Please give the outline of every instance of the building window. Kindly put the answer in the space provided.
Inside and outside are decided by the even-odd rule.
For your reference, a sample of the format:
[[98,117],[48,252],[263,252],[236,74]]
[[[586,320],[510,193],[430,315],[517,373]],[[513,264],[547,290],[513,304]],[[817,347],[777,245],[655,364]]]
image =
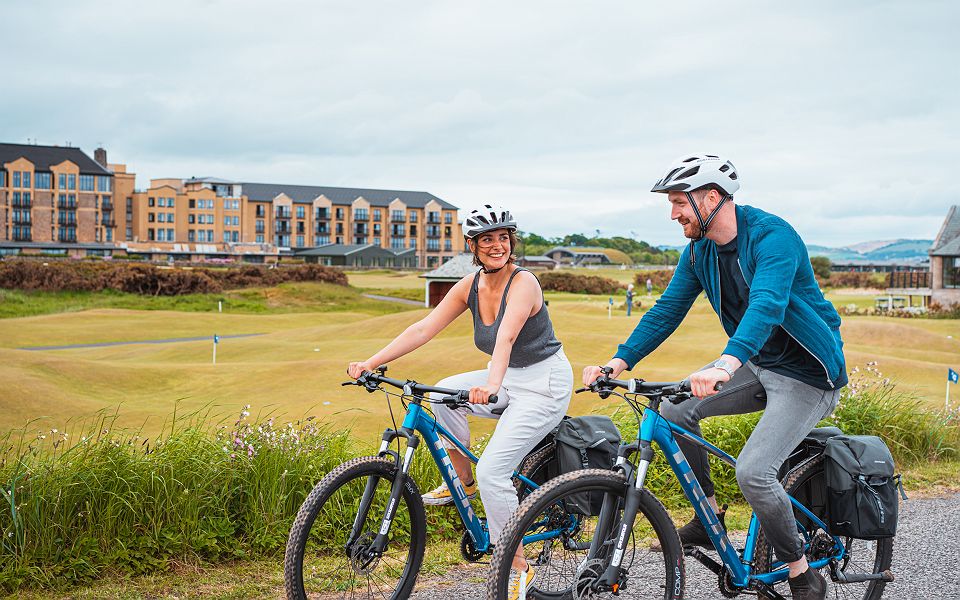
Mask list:
[[[35,173],[35,188],[40,189],[51,189],[51,173],[41,172]],[[0,186],[2,186],[1,182]]]
[[70,190],[76,190],[76,174],[67,174],[67,188]]
[[237,231],[233,231],[232,234],[232,240],[235,244],[239,242],[239,232]]
[[326,236],[317,236],[315,239],[315,244],[318,245],[325,245],[330,243],[330,238],[327,234]]
[[0,187],[6,187],[6,171],[2,170],[0,170]]
[[17,188],[21,187],[21,171],[13,171],[13,176],[12,180],[13,184],[12,187]]
[[147,218],[147,222],[150,223],[155,222],[155,214],[153,213],[148,213]]
[[373,245],[379,247],[381,246],[381,238],[379,237],[374,237],[373,240]]
[[445,240],[444,243],[444,251],[448,252],[452,251],[452,245],[451,240]]
[[80,191],[94,191],[95,187],[95,179],[93,175],[87,175],[81,174],[79,178],[80,180]]
[[369,217],[368,209],[359,208],[354,210],[353,218],[356,220],[367,220]]
[[373,210],[373,219],[376,221],[380,221],[381,219],[382,214],[380,209],[378,208]]
[[97,191],[104,192],[112,192],[112,177],[108,176],[97,176]]
[[155,198],[151,197],[148,197],[148,207],[154,207],[155,205]]
[[335,211],[335,215],[337,220],[342,220],[344,215],[343,208],[336,208]]
[[58,188],[61,189],[66,189],[66,174],[60,173],[62,174],[58,174]]
[[256,243],[261,244],[265,243],[264,242],[264,235],[262,234],[257,234],[255,237]]
[[942,258],[943,266],[943,288],[960,288],[960,257],[953,257],[947,256]]
[[412,249],[416,249],[417,247],[417,242],[416,238],[410,238],[409,241],[409,248]]
[[300,235],[296,236],[296,246],[299,247],[303,247],[304,245],[304,237],[303,235]]
[[448,212],[447,212],[445,213],[444,214],[444,224],[448,225],[452,224],[452,213]]
[[296,209],[296,218],[300,219],[304,219],[305,217],[305,210],[304,206],[297,206]]
[[417,214],[415,211],[411,210],[409,211],[408,212],[408,219],[410,223],[416,223],[417,221]]
[[132,228],[128,227],[126,229],[126,240],[131,241],[132,239]]
[[232,222],[233,226],[239,226],[240,224],[240,220],[239,216],[233,216],[233,220]]
[[391,221],[397,222],[401,222],[405,221],[404,212],[401,210],[391,210]]
[[324,220],[329,219],[329,210],[325,207],[317,207],[316,212],[315,219],[320,220]]
[[224,219],[224,225],[226,226],[230,226],[231,224],[231,217],[229,216],[225,216]]
[[265,208],[263,204],[257,204],[256,207],[255,216],[258,217],[265,217]]
[[191,229],[192,230],[188,230],[188,242],[195,242],[196,240],[196,234],[195,230]]

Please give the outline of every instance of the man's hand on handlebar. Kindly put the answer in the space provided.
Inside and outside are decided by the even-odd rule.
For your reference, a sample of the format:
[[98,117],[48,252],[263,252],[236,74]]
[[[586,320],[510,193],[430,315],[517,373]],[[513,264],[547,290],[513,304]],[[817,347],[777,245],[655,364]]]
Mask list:
[[714,367],[695,372],[689,376],[689,381],[691,389],[694,396],[698,398],[705,398],[717,393],[722,384],[730,380],[731,376],[724,370],[719,368]]
[[[582,380],[584,386],[590,386],[603,374],[601,366],[586,366],[583,371]],[[605,365],[611,370],[608,377],[616,378],[627,368],[627,364],[622,359],[614,358]]]

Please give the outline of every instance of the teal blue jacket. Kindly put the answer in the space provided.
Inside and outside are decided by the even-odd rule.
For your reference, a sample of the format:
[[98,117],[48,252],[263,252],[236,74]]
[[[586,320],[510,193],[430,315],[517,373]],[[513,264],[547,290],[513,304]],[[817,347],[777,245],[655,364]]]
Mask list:
[[823,365],[825,381],[832,387],[842,387],[847,382],[840,330],[840,317],[832,304],[825,299],[815,279],[806,248],[796,231],[784,219],[753,207],[736,204],[738,262],[745,281],[750,289],[748,307],[738,327],[722,318],[718,255],[715,242],[706,238],[694,244],[695,264],[690,266],[689,245],[682,253],[672,279],[661,298],[643,317],[625,343],[620,345],[614,357],[623,359],[631,369],[675,331],[700,293],[704,291],[729,337],[724,353],[734,356],[744,363],[758,354],[776,326],[780,326]]

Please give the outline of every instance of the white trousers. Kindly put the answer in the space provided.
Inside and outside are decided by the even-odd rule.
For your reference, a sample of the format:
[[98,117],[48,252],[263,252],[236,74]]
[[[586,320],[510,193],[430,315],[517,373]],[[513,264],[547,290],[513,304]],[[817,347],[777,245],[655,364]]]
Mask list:
[[[503,527],[518,506],[518,499],[512,481],[513,472],[523,459],[543,437],[559,424],[568,408],[573,387],[573,371],[561,347],[553,356],[527,367],[508,368],[498,395],[498,403],[485,405],[478,404],[455,409],[442,405],[433,405],[436,421],[467,447],[470,443],[470,433],[467,414],[479,417],[500,419],[477,465],[476,476],[492,543],[496,542]],[[486,384],[489,370],[485,369],[451,376],[437,383],[438,387],[465,389]],[[491,410],[504,408],[502,415],[493,414]],[[448,448],[453,445],[445,442]]]

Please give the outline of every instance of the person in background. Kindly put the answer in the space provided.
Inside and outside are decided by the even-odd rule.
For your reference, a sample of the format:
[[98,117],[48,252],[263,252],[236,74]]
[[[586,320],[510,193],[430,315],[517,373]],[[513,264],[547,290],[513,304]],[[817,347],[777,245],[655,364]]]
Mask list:
[[630,283],[627,288],[626,295],[626,312],[627,316],[631,316],[631,312],[633,300],[633,294],[634,284]]

